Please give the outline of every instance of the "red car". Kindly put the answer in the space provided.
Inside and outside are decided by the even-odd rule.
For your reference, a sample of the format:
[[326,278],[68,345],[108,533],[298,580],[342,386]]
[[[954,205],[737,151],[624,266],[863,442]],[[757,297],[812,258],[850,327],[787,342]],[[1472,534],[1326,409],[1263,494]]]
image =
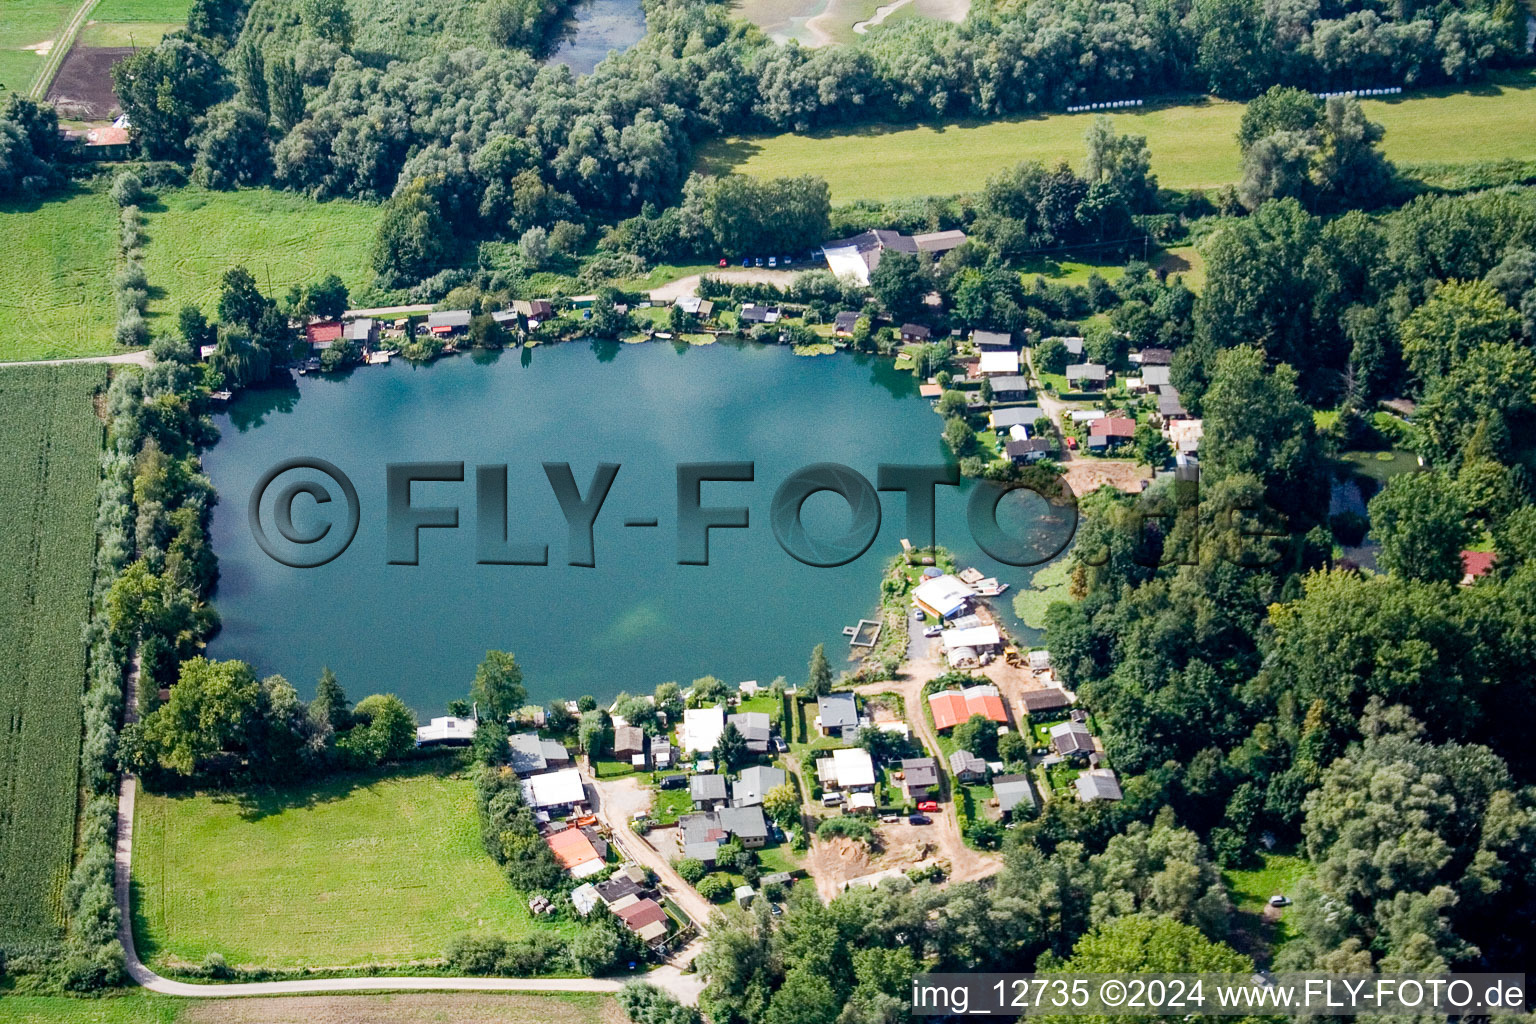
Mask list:
[[718,266],[723,268],[728,266],[728,262],[726,258],[721,258],[718,262]]
[[917,803],[917,810],[925,812],[936,812],[938,809],[938,803],[930,800]]

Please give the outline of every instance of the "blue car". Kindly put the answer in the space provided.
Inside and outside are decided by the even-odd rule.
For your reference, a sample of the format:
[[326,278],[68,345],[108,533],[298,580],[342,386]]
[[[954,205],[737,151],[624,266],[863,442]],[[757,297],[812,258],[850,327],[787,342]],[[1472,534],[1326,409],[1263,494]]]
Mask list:
[[741,263],[742,267],[751,267],[751,260],[748,256],[747,258],[743,258]]

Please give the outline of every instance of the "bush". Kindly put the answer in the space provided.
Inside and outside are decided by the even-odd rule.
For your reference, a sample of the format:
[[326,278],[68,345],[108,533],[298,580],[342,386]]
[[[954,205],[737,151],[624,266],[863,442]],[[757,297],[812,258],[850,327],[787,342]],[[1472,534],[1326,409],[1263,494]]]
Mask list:
[[701,860],[694,858],[683,858],[675,862],[674,866],[679,875],[688,883],[697,885],[707,872],[707,868]]
[[850,815],[845,815],[824,820],[817,830],[817,836],[824,840],[841,837],[867,842],[873,838],[874,830],[873,826],[867,818]]
[[129,347],[142,347],[148,343],[149,335],[149,330],[141,314],[135,310],[131,310],[120,318],[114,330],[114,337],[117,344]]
[[109,196],[120,207],[126,207],[138,204],[143,199],[143,184],[139,176],[131,171],[123,171],[116,176],[110,188]]
[[700,896],[712,902],[719,902],[729,897],[734,888],[726,875],[718,872],[706,875],[695,884]]

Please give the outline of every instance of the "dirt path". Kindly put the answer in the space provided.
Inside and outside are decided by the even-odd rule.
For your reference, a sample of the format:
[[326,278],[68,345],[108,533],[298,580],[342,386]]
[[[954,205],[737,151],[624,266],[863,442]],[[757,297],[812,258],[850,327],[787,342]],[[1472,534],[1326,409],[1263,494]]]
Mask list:
[[905,5],[912,2],[912,0],[893,0],[895,2],[878,7],[872,18],[855,23],[852,27],[853,32],[860,35],[866,34],[870,28],[878,26],[884,22],[886,18]]
[[63,32],[54,40],[46,55],[44,66],[39,70],[26,94],[31,98],[39,101],[46,95],[59,69],[73,46],[75,39],[99,0],[82,0]]
[[[709,272],[708,276],[724,282],[770,284],[783,287],[788,285],[798,271],[792,270],[753,268],[727,269]],[[671,303],[684,296],[695,295],[703,275],[695,274],[682,277],[662,285],[650,292],[650,301]],[[814,269],[813,265],[807,264],[805,269]]]
[[139,351],[102,356],[78,357],[41,360],[13,361],[0,361],[0,368],[32,366],[48,366],[83,363],[130,364],[148,367],[154,361],[148,348]]

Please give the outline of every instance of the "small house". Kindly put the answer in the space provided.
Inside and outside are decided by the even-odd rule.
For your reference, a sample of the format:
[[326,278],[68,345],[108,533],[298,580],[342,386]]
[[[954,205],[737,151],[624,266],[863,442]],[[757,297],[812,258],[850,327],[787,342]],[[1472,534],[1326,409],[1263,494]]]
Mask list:
[[1164,423],[1164,431],[1176,455],[1193,455],[1198,453],[1203,433],[1203,421],[1199,419],[1171,419]]
[[776,307],[768,307],[752,303],[747,303],[742,306],[739,313],[739,319],[742,323],[751,324],[770,324],[775,322],[781,317],[781,311]]
[[566,766],[570,763],[570,755],[564,746],[557,741],[539,737],[535,732],[514,734],[508,737],[509,763],[515,773],[522,777]]
[[605,870],[605,860],[585,831],[575,827],[568,827],[548,834],[544,838],[557,862],[574,878],[586,878]]
[[623,905],[616,905],[611,909],[627,928],[648,945],[657,945],[665,939],[670,929],[668,916],[663,908],[655,900],[647,898]]
[[1052,727],[1049,732],[1052,749],[1065,758],[1084,758],[1094,750],[1093,737],[1084,723],[1073,721],[1067,721]]
[[975,714],[1000,724],[1007,724],[1008,720],[1004,704],[997,686],[987,683],[980,683],[958,690],[945,690],[930,695],[928,699],[936,730],[944,731],[967,721]]
[[647,755],[649,749],[646,735],[640,727],[626,725],[616,727],[614,731],[613,753],[616,759],[622,762],[631,762],[634,757]]
[[431,719],[428,725],[417,727],[416,746],[463,746],[471,743],[479,725],[476,720],[449,716]]
[[1144,368],[1154,366],[1161,366],[1165,367],[1171,365],[1172,351],[1165,348],[1146,348],[1136,353],[1132,353],[1130,357],[1132,361],[1140,364]]
[[336,321],[321,321],[307,324],[305,328],[305,338],[311,349],[316,352],[323,351],[343,338],[343,325]]
[[1016,373],[1002,375],[990,378],[993,401],[998,403],[1019,402],[1027,400],[1030,395],[1030,388],[1029,379],[1025,376]]
[[955,576],[947,574],[942,574],[924,580],[913,590],[914,603],[927,614],[943,620],[953,618],[968,611],[975,592]]
[[1090,363],[1070,364],[1066,369],[1065,376],[1069,386],[1077,390],[1102,390],[1107,383],[1109,374],[1106,366]]
[[900,763],[903,788],[909,801],[916,802],[930,799],[937,791],[939,784],[938,765],[936,759],[928,757],[902,759]]
[[[1008,349],[1006,350],[983,351],[980,356],[977,372],[983,377],[1019,376],[1020,364],[1018,352]],[[994,395],[997,387],[993,385]]]
[[928,327],[913,323],[904,323],[900,328],[900,339],[904,342],[927,342],[931,336],[931,332]]
[[856,311],[846,310],[837,313],[834,319],[834,336],[839,337],[852,337],[856,328],[860,313]]
[[1015,427],[1023,427],[1032,434],[1034,425],[1044,414],[1038,406],[1021,406],[993,410],[989,416],[989,424],[992,429],[1001,432],[1009,431]]
[[981,352],[1012,350],[1014,346],[1011,334],[1004,332],[977,330],[972,332],[971,340]]
[[1094,421],[1090,426],[1088,437],[1088,449],[1096,451],[1102,451],[1109,448],[1132,443],[1135,431],[1135,422],[1127,417],[1109,416]]
[[1074,781],[1079,801],[1086,803],[1098,801],[1117,801],[1122,799],[1123,795],[1114,770],[1105,768],[1091,768],[1080,773]]
[[745,883],[733,889],[733,900],[740,907],[744,909],[750,905],[755,895],[755,891],[751,885]]
[[728,801],[727,780],[722,774],[702,774],[693,776],[690,781],[690,796],[695,809],[708,811],[717,809]]
[[1008,460],[1019,465],[1034,463],[1053,455],[1057,449],[1055,442],[1048,437],[1038,436],[1030,438],[1009,440],[1005,445],[1004,454]]
[[746,849],[755,849],[763,847],[766,843],[768,835],[768,825],[761,806],[754,805],[745,807],[724,807],[717,812],[716,817],[720,827],[730,836],[736,838]]
[[728,723],[733,724],[745,740],[748,752],[757,755],[763,755],[769,752],[771,737],[771,717],[765,712],[743,712],[728,716]]
[[820,735],[848,740],[852,739],[859,726],[859,717],[855,695],[850,692],[839,692],[826,695],[818,698],[815,725]]
[[1032,808],[1038,806],[1035,793],[1028,774],[996,775],[992,783],[994,794],[998,802],[999,809],[1005,818],[1011,815],[1016,807],[1025,804]]
[[1183,406],[1176,388],[1172,384],[1159,387],[1158,392],[1158,416],[1165,424],[1172,421],[1191,418]]
[[740,774],[740,778],[732,786],[733,805],[738,807],[755,806],[762,804],[767,793],[777,787],[786,783],[787,779],[786,771],[779,768],[759,765],[746,768]]
[[838,789],[848,792],[871,792],[875,784],[875,774],[873,762],[868,752],[862,748],[840,748],[832,752],[833,785]]
[[358,318],[346,324],[344,330],[344,337],[348,341],[366,349],[374,347],[379,339],[381,327],[379,321],[371,318]]
[[688,709],[684,711],[682,724],[679,734],[679,745],[685,753],[707,753],[714,750],[724,729],[725,715],[723,707],[717,706],[708,708]]
[[534,809],[548,813],[553,817],[563,816],[586,804],[585,790],[578,769],[567,768],[562,770],[533,775],[523,780],[522,786],[525,802]]
[[951,773],[957,781],[967,784],[985,782],[988,764],[979,756],[965,749],[957,749],[949,755],[948,759]]
[[1071,706],[1071,702],[1064,691],[1056,687],[1047,687],[1042,689],[1025,691],[1020,694],[1019,703],[1023,711],[1033,719],[1046,720],[1057,718]]
[[1080,336],[1064,336],[1057,339],[1061,341],[1069,355],[1073,357],[1080,357],[1084,350],[1085,339]]
[[429,313],[427,320],[427,326],[430,333],[437,336],[443,337],[456,335],[464,333],[468,328],[472,317],[468,310],[452,310]]

